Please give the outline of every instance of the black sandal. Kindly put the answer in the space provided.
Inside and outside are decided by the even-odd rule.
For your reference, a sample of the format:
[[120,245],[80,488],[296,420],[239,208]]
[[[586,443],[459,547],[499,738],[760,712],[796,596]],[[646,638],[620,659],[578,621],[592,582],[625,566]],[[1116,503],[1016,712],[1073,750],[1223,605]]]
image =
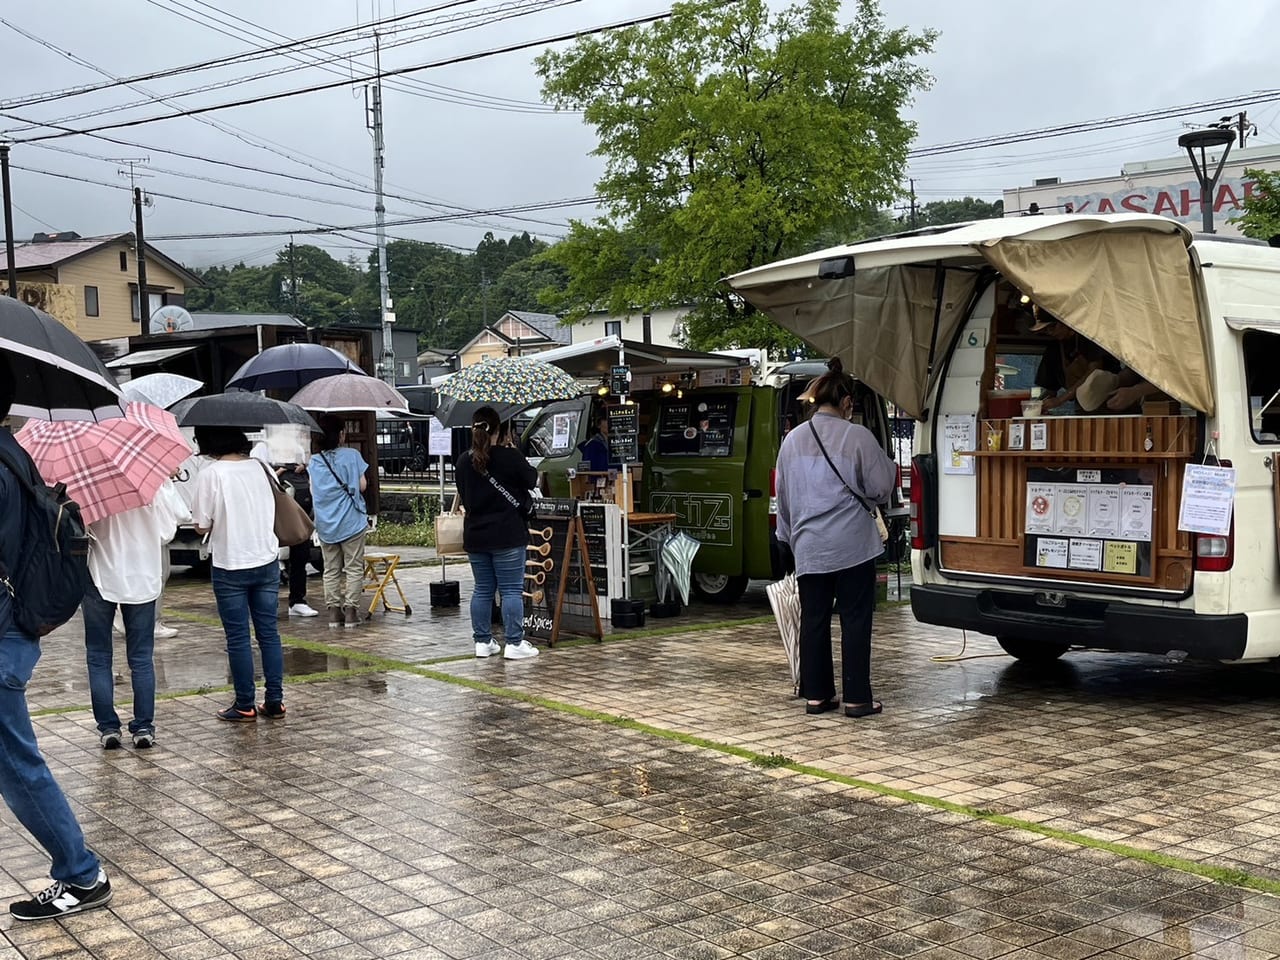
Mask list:
[[838,697],[833,698],[817,703],[806,703],[805,712],[811,715],[820,714],[837,709],[840,705],[840,701]]
[[852,718],[859,718],[881,714],[883,709],[883,704],[877,700],[870,703],[864,704],[847,705],[845,708],[845,716]]

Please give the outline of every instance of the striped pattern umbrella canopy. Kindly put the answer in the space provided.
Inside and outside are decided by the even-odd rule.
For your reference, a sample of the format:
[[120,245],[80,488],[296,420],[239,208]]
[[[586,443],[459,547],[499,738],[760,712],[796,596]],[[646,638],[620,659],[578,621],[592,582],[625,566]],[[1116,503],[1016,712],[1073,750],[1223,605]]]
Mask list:
[[570,374],[556,366],[530,357],[500,357],[487,360],[464,368],[442,384],[439,389],[440,394],[462,401],[488,405],[519,405],[523,407],[542,402],[571,399],[581,394],[581,389]]
[[800,672],[799,639],[801,619],[801,610],[797,582],[794,573],[788,573],[782,580],[769,584],[766,588],[767,597],[777,621],[780,637],[792,676],[794,693],[799,696]]
[[173,416],[160,408],[137,402],[127,403],[124,417],[101,421],[28,421],[14,437],[30,453],[46,483],[65,483],[70,497],[80,506],[86,524],[151,503],[164,480],[174,473],[192,451]]

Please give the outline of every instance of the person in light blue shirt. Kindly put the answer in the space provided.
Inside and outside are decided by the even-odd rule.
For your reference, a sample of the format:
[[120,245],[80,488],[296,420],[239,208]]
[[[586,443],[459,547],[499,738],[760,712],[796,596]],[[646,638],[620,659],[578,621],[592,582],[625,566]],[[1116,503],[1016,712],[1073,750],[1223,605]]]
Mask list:
[[366,490],[368,465],[358,451],[344,446],[346,435],[344,421],[336,415],[326,414],[318,420],[323,432],[320,452],[313,455],[308,463],[315,524],[324,560],[324,588],[330,628],[354,628],[359,621],[358,611],[363,591],[365,537],[368,527],[368,514],[362,494]]
[[881,704],[873,700],[870,676],[870,647],[875,591],[875,562],[884,550],[872,510],[888,499],[896,480],[896,466],[867,428],[848,422],[854,407],[854,384],[836,359],[810,389],[815,411],[806,423],[791,430],[782,442],[776,466],[777,538],[793,551],[801,610],[800,647],[801,696],[807,698],[806,713],[817,714],[838,708],[832,665],[831,620],[833,601],[841,619],[843,692],[846,717],[863,717],[881,713]]

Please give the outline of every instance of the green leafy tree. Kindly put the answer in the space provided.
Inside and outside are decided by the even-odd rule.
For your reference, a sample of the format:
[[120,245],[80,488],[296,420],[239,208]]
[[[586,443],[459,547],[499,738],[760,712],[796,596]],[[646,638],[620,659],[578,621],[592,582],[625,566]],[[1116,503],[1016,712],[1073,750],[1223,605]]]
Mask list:
[[1257,169],[1246,169],[1245,176],[1256,183],[1256,187],[1242,202],[1244,212],[1242,216],[1232,218],[1231,222],[1238,225],[1246,237],[1268,241],[1280,235],[1280,172]]
[[806,0],[772,16],[765,0],[734,3],[678,2],[667,20],[581,39],[565,51],[547,51],[536,60],[545,96],[559,107],[580,109],[596,130],[606,170],[597,186],[608,212],[593,224],[573,222],[568,238],[548,255],[570,274],[563,294],[545,298],[576,320],[595,307],[619,313],[641,307],[693,304],[687,328],[691,346],[786,346],[782,332],[718,283],[720,277],[805,250],[827,227],[871,215],[895,199],[915,126],[900,116],[914,92],[928,85],[928,74],[912,60],[930,49],[935,34],[886,29],[876,0],[856,0],[849,24],[840,24],[841,0]]
[[[991,202],[967,196],[962,199],[935,201],[922,205],[917,212],[916,225],[920,227],[937,226],[987,219],[1000,218],[1004,215],[1003,199]],[[903,226],[910,226],[910,219],[904,219]]]

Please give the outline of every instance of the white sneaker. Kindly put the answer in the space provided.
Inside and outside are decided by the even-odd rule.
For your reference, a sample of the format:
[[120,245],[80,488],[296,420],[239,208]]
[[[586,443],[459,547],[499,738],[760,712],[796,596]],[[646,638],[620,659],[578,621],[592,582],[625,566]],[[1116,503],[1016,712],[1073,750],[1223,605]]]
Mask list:
[[304,602],[291,605],[288,609],[288,616],[304,617],[308,618],[318,616],[318,612],[307,604]]
[[519,644],[508,644],[505,648],[503,653],[504,659],[522,659],[535,657],[539,655],[539,649],[535,646],[526,640],[522,640]]
[[157,622],[154,629],[154,638],[165,639],[176,637],[179,631],[175,628]]
[[501,651],[501,645],[495,640],[491,640],[486,643],[475,642],[475,656],[478,658],[486,658]]

